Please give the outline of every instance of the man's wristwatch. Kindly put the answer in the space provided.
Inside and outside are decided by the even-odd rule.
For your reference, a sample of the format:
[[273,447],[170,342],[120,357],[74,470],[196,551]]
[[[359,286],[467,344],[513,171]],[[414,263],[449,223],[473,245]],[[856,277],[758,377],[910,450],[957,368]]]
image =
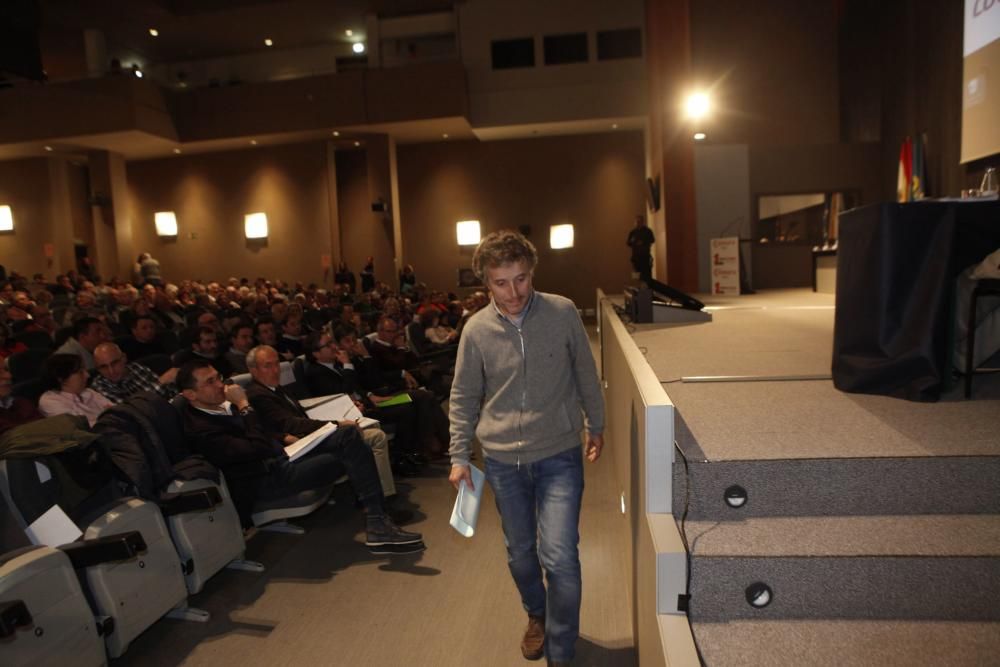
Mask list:
[[238,409],[238,413],[242,416],[243,416],[253,411],[253,407],[249,404],[244,407],[240,409]]

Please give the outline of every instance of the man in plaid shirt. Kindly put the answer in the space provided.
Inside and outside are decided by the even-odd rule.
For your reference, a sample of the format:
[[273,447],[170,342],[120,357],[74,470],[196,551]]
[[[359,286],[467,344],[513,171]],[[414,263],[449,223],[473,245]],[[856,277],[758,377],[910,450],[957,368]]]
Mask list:
[[138,363],[128,363],[127,357],[115,343],[101,343],[94,351],[95,365],[98,375],[91,384],[91,388],[105,396],[114,403],[118,403],[138,393],[151,390],[168,399],[172,398],[178,392],[173,384],[178,368],[171,368],[158,377],[152,370]]

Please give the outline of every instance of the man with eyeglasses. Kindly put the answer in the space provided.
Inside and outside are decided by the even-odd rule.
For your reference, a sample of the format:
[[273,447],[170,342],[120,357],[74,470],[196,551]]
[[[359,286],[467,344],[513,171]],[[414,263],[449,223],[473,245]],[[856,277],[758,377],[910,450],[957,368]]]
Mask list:
[[243,388],[236,384],[224,385],[218,371],[207,360],[197,359],[184,364],[177,373],[177,384],[187,402],[181,409],[185,433],[191,445],[224,473],[235,504],[245,526],[256,503],[277,500],[333,484],[345,469],[354,489],[366,512],[366,544],[373,554],[385,555],[420,552],[425,548],[420,534],[400,529],[385,510],[382,490],[372,452],[365,444],[358,428],[338,428],[311,452],[294,461],[290,461],[281,442],[268,434],[261,418],[251,405]]
[[94,353],[95,365],[98,375],[92,382],[92,388],[115,403],[119,403],[136,394],[146,391],[154,391],[168,400],[177,394],[174,384],[178,369],[173,367],[159,376],[142,364],[128,362],[127,355],[114,343],[102,343],[95,348]]

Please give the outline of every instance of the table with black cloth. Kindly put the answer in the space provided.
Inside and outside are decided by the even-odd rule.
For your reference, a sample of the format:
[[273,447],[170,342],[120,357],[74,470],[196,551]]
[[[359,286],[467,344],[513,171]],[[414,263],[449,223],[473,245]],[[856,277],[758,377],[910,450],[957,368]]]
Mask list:
[[928,202],[875,204],[844,212],[839,217],[839,243],[832,371],[835,386],[842,391],[886,395],[910,400],[935,401],[950,382],[954,334],[955,278],[965,269],[1000,247],[1000,201],[970,202]]

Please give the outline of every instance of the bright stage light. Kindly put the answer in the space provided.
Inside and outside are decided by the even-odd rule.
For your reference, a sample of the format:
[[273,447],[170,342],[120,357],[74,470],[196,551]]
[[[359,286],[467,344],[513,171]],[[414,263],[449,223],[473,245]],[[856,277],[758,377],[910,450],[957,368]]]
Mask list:
[[711,109],[710,99],[706,93],[700,92],[689,95],[685,103],[685,108],[687,116],[693,120],[699,120],[707,116]]

